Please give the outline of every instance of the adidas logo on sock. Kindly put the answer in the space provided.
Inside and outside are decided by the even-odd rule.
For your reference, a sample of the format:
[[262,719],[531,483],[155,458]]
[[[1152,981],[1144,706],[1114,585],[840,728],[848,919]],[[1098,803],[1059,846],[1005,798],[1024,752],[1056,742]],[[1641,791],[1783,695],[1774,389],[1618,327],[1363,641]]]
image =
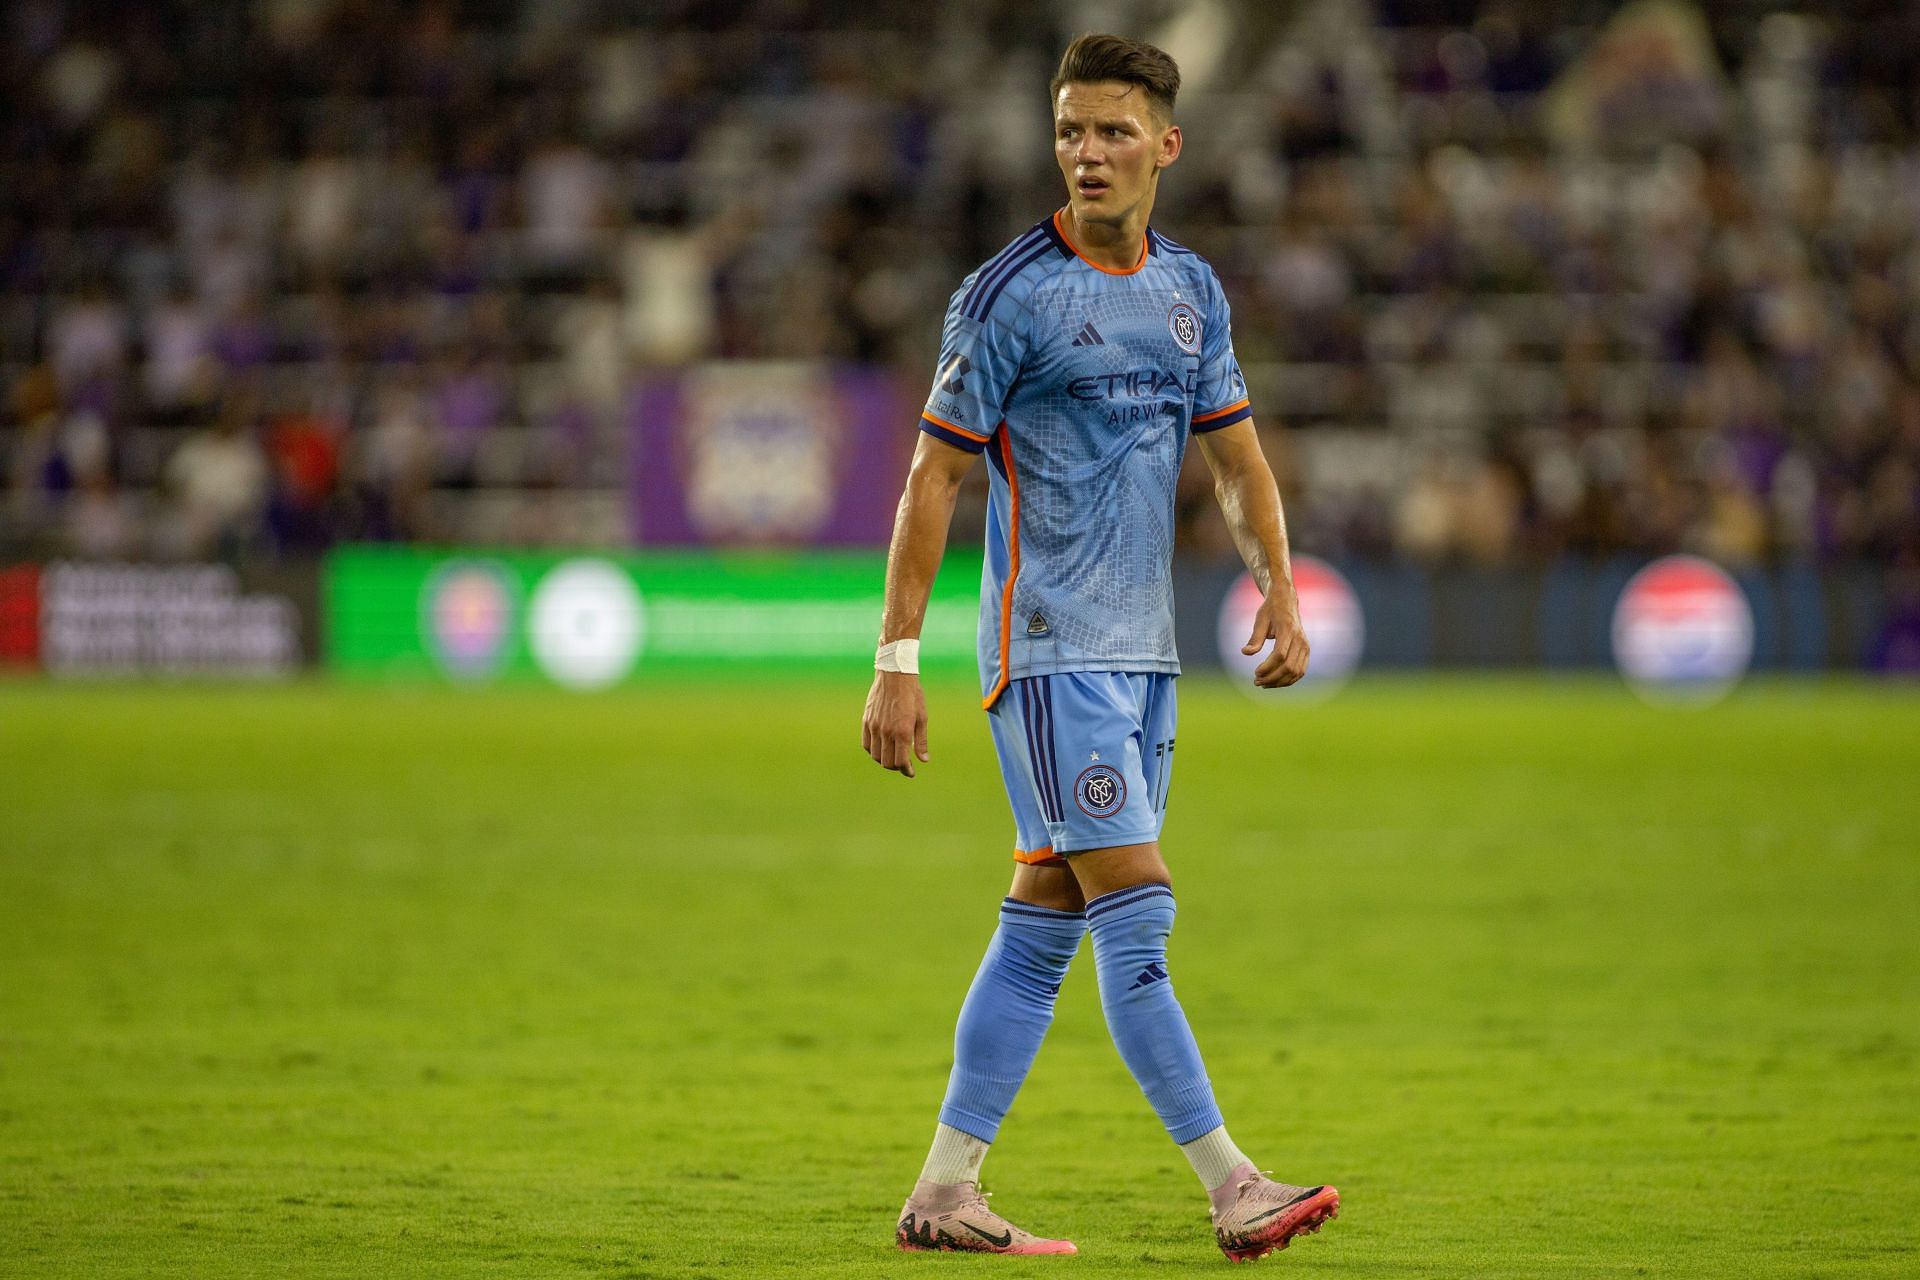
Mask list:
[[1128,990],[1134,990],[1167,979],[1168,975],[1163,965],[1158,962],[1154,962],[1147,965]]
[[1072,341],[1071,345],[1077,347],[1096,345],[1105,345],[1104,339],[1090,320],[1085,324]]

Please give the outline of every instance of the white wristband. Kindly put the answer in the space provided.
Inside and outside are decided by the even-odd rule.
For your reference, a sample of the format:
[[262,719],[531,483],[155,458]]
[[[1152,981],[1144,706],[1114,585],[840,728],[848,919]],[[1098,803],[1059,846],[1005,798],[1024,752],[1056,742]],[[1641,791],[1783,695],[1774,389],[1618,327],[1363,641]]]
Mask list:
[[918,675],[920,641],[916,639],[903,639],[880,645],[875,655],[875,670]]

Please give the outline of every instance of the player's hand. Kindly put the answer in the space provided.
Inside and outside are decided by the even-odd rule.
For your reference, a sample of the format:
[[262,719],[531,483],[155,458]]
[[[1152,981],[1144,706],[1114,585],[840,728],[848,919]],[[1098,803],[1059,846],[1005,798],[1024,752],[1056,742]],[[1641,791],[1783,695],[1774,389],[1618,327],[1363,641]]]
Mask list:
[[862,727],[862,746],[869,756],[886,769],[903,773],[910,778],[915,776],[914,759],[925,762],[929,759],[927,714],[923,687],[915,674],[877,671],[866,704]]
[[1256,613],[1251,634],[1241,653],[1250,656],[1257,654],[1270,638],[1273,642],[1273,648],[1254,671],[1254,683],[1260,688],[1288,687],[1304,677],[1309,661],[1309,645],[1300,617],[1297,596],[1290,580],[1276,580]]

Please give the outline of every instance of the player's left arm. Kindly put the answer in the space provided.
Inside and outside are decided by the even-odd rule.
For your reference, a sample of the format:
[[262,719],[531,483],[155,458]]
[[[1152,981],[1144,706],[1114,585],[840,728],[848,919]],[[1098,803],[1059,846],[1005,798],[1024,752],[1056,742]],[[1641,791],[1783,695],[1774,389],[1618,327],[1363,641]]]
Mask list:
[[1285,687],[1304,676],[1310,655],[1291,572],[1287,533],[1279,490],[1250,417],[1225,427],[1195,435],[1214,478],[1216,495],[1237,548],[1265,597],[1255,616],[1252,633],[1241,651],[1252,656],[1272,639],[1274,648],[1255,670],[1254,683],[1261,687]]

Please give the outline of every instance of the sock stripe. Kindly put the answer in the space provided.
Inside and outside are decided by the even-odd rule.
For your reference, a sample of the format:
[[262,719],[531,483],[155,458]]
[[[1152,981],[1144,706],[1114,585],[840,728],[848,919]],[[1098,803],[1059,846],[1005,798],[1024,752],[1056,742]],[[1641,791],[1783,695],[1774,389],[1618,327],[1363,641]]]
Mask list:
[[1173,897],[1170,886],[1155,883],[1137,886],[1103,895],[1088,903],[1086,914],[1090,923],[1107,913],[1156,896]]
[[1012,914],[1050,921],[1065,922],[1085,921],[1084,913],[1059,910],[1021,901],[1009,897],[1004,899],[1001,908],[1002,914]]

